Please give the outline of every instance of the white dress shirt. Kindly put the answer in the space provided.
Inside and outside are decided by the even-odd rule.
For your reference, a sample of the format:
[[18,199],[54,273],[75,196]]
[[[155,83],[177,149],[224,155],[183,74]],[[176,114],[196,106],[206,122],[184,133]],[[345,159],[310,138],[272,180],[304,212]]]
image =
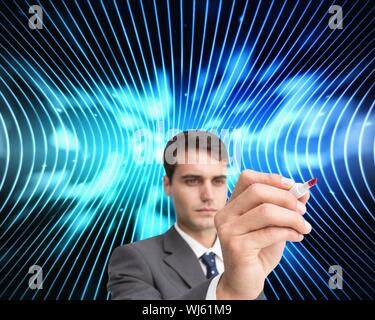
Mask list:
[[207,292],[206,296],[206,300],[216,300],[216,288],[222,273],[224,272],[224,266],[221,248],[218,236],[217,236],[214,244],[211,248],[207,248],[201,244],[181,229],[176,222],[174,225],[175,229],[191,248],[196,256],[200,264],[205,275],[207,274],[207,269],[203,262],[201,261],[200,257],[207,252],[211,252],[215,253],[216,266],[219,274],[212,279]]

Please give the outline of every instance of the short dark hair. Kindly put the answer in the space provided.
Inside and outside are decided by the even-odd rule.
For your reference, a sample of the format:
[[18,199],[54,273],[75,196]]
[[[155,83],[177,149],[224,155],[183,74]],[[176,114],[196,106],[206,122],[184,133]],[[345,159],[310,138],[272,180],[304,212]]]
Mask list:
[[[171,163],[168,160],[168,154],[176,158],[178,148],[183,148],[185,154],[189,149],[201,150],[205,147],[205,151],[212,157],[220,161],[224,161],[228,163],[229,159],[227,149],[223,141],[219,137],[212,133],[208,131],[198,130],[189,130],[180,132],[169,140],[166,145],[163,154],[163,162],[165,171],[168,178],[171,183],[172,179],[177,163],[178,162]],[[204,143],[204,145],[200,147],[199,143],[200,141]],[[171,148],[173,151],[171,152]]]

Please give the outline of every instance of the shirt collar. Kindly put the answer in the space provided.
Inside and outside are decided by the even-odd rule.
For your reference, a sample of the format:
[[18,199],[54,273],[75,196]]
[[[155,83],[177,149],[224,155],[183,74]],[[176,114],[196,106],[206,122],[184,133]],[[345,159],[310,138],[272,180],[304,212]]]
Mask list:
[[191,248],[197,257],[198,259],[204,254],[207,252],[211,252],[215,253],[216,256],[222,260],[223,260],[220,242],[218,237],[216,237],[214,244],[211,248],[207,248],[200,243],[180,228],[176,222],[174,226],[176,230],[180,235],[187,243]]

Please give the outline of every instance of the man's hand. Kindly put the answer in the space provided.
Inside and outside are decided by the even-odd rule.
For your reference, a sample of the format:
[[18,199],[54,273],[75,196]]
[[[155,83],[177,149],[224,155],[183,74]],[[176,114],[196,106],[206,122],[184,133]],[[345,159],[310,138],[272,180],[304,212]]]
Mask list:
[[216,214],[215,223],[222,248],[225,268],[217,287],[217,299],[256,299],[263,290],[265,280],[269,273],[277,266],[281,259],[286,241],[301,242],[305,234],[311,232],[311,225],[302,217],[306,210],[306,203],[309,197],[309,193],[297,200],[295,196],[288,191],[292,185],[292,181],[275,174],[266,174],[250,170],[246,170],[241,173],[231,197],[225,207]]

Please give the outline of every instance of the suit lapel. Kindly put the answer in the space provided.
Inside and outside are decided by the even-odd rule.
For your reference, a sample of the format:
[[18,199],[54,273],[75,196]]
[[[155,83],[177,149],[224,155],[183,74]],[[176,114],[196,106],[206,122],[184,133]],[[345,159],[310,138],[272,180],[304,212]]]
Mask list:
[[178,233],[173,226],[164,234],[163,239],[164,251],[170,254],[163,258],[165,262],[179,274],[190,287],[193,287],[201,283],[208,279],[206,279],[198,260],[193,251],[190,247],[185,241]]

